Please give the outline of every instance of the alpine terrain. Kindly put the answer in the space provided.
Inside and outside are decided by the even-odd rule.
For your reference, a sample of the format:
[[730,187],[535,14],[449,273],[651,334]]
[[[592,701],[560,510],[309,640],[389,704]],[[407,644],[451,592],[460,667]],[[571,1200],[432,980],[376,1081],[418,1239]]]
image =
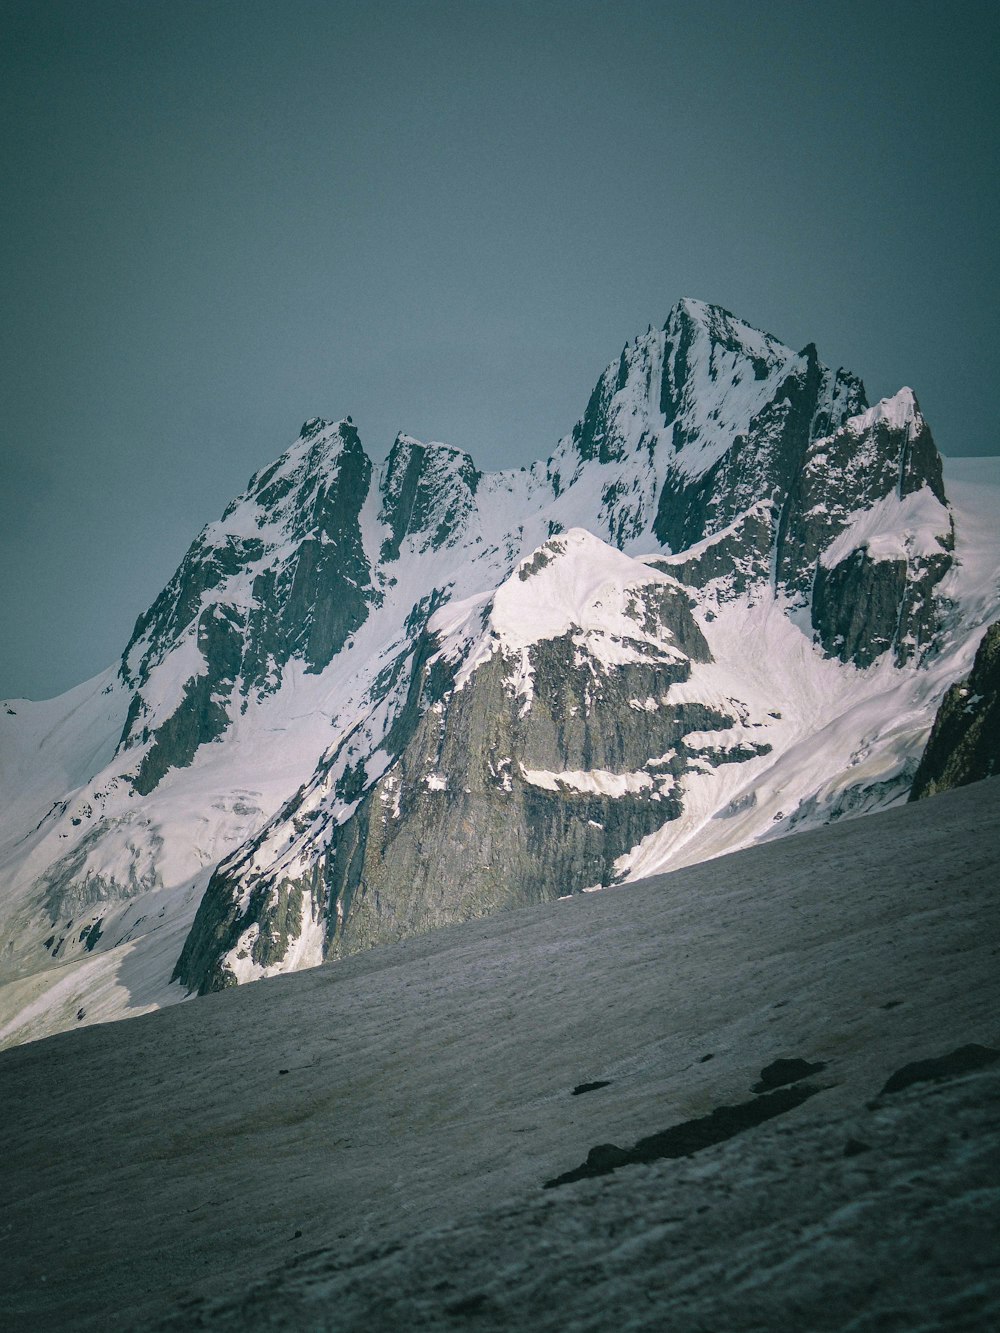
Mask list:
[[120,1024],[95,1025],[0,1052],[3,1272],[0,1325],[13,1333],[259,1330],[410,1333],[420,1330],[670,1333],[887,1333],[984,1333],[1000,1323],[1000,990],[998,913],[1000,778],[840,825],[810,830],[648,880],[473,921],[361,952],[336,964],[225,991]]
[[[628,344],[600,377],[581,418],[546,460],[513,472],[483,473],[462,449],[400,434],[380,467],[369,458],[352,421],[307,420],[297,440],[201,533],[106,673],[54,700],[0,704],[0,1043],[10,1045],[355,953],[445,925],[676,869],[799,830],[905,802],[945,690],[996,668],[995,635],[986,665],[972,664],[986,627],[1000,615],[997,473],[941,458],[910,388],[870,406],[860,380],[822,365],[812,344],[797,352],[716,307],[682,299],[663,325]],[[934,736],[952,735],[970,698],[954,695]]]

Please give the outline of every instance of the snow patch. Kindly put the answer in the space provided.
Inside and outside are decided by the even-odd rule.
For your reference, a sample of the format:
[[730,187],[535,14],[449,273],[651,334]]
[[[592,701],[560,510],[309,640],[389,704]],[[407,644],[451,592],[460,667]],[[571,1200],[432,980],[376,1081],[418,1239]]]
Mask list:
[[631,793],[652,791],[660,782],[646,771],[616,773],[605,770],[566,771],[558,772],[531,769],[521,766],[522,778],[531,785],[554,792],[567,791],[595,794],[619,798]]
[[864,549],[872,561],[919,559],[939,554],[945,549],[943,542],[950,530],[951,520],[947,509],[927,487],[899,498],[894,492],[867,508],[856,511],[848,517],[846,527],[820,556],[820,563],[826,568],[833,568],[857,549]]

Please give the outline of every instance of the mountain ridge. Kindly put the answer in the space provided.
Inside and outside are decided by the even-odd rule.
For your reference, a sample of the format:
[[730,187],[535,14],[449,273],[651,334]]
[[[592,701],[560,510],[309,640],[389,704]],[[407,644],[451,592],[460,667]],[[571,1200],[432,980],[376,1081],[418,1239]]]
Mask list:
[[[812,345],[797,353],[718,308],[682,300],[662,327],[631,342],[599,378],[582,417],[547,460],[510,472],[482,473],[464,450],[399,434],[380,467],[368,457],[352,420],[307,419],[296,441],[201,532],[162,593],[138,620],[117,674],[105,680],[94,706],[118,717],[112,762],[105,739],[87,778],[9,822],[0,847],[7,988],[0,1042],[41,1022],[87,1021],[88,975],[110,984],[109,954],[176,944],[172,963],[118,993],[118,1010],[181,998],[169,974],[198,991],[314,962],[414,928],[618,880],[905,797],[937,696],[967,665],[966,570],[933,439],[910,389],[869,408],[860,380],[822,366]],[[557,570],[571,583],[585,566],[595,591],[529,644],[516,639]],[[400,883],[431,864],[444,889],[404,906]],[[477,828],[473,899],[461,893],[465,828]],[[53,962],[66,994],[44,999]],[[824,734],[819,762],[806,754]]]

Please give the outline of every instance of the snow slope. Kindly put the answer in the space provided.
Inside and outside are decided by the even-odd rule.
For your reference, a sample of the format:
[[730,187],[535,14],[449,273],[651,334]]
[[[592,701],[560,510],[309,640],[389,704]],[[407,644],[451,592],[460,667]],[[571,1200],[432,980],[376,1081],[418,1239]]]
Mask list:
[[[12,1329],[182,1328],[397,1329],[461,1326],[540,1328],[991,1328],[997,1315],[997,1068],[880,1097],[878,1093],[900,1067],[974,1043],[999,1047],[996,896],[1000,781],[992,780],[840,827],[816,830],[656,879],[453,927],[264,985],[239,988],[122,1024],[93,1027],[0,1053],[0,1175],[5,1197],[0,1322]],[[749,1101],[762,1069],[781,1057],[825,1066],[810,1077],[820,1091],[797,1107],[690,1157],[652,1162],[547,1191],[543,1184],[579,1165],[597,1144],[626,1146],[674,1125]]]

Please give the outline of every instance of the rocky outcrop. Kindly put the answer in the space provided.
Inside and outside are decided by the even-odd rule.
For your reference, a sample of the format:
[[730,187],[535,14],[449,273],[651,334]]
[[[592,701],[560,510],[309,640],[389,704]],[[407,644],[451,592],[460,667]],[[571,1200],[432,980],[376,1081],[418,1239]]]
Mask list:
[[400,433],[386,461],[380,489],[383,497],[380,519],[389,529],[381,548],[380,558],[387,563],[398,559],[405,538],[415,538],[416,550],[441,549],[454,545],[463,528],[476,512],[475,496],[480,476],[469,454],[442,444],[426,445]]
[[954,528],[943,487],[940,457],[911,390],[904,389],[892,399],[884,400],[811,447],[787,506],[776,552],[776,578],[808,605],[816,637],[827,653],[864,669],[890,650],[897,665],[922,659],[940,633],[943,607],[937,588],[953,563]]
[[776,578],[796,592],[807,592],[820,556],[857,517],[894,495],[899,502],[926,489],[944,510],[940,517],[943,533],[948,536],[949,526],[939,453],[912,392],[907,389],[846,421],[832,433],[813,439],[789,490],[780,526],[776,554]]
[[427,710],[398,763],[365,795],[356,812],[334,832],[322,875],[329,894],[328,955],[334,956],[446,924],[612,882],[617,858],[681,811],[681,777],[690,762],[683,738],[693,731],[724,730],[735,719],[701,704],[663,705],[651,713],[629,706],[630,699],[667,698],[670,685],[687,676],[690,666],[675,659],[605,669],[583,656],[570,634],[529,650],[534,693],[526,709],[513,686],[514,664],[498,652],[466,685]]
[[[152,738],[152,746],[144,754],[134,779],[135,790],[142,795],[150,794],[169,769],[188,766],[200,746],[219,737],[228,727],[230,719],[226,706],[239,677],[244,645],[245,618],[232,607],[217,603],[206,607],[197,620],[196,645],[206,665],[205,673],[190,677],[185,684],[180,704],[154,732],[147,726],[142,727],[139,737],[141,744]],[[141,709],[130,713],[129,728],[143,711],[141,692],[133,695],[133,710],[138,700]]]
[[910,801],[1000,774],[1000,624],[999,620],[988,628],[981,641],[969,677],[949,688],[939,708],[925,749],[914,778]]
[[905,560],[872,560],[863,548],[857,548],[830,570],[819,565],[813,592],[812,617],[817,636],[827,653],[865,668],[893,646],[899,618],[899,610],[906,588],[907,567]]
[[728,528],[696,544],[681,555],[653,560],[652,565],[671,574],[686,585],[699,589],[711,588],[717,599],[730,600],[769,583],[776,530],[776,507],[772,501],[761,501],[754,505]]
[[[658,501],[654,530],[659,541],[677,553],[725,529],[758,502],[766,499],[783,508],[800,475],[809,446],[867,406],[862,383],[841,371],[834,373],[820,365],[812,344],[795,357],[766,339],[756,354],[748,348],[746,336],[738,336],[738,321],[720,311],[708,324],[708,333],[718,330],[709,351],[699,354],[711,383],[726,375],[737,393],[745,383],[759,389],[745,397],[755,407],[742,430],[736,432],[721,452],[708,448],[709,467],[695,476],[683,451],[703,445],[711,424],[674,421],[672,442],[681,455],[669,467]],[[692,313],[681,307],[668,326],[669,351],[665,351],[665,378],[675,379],[681,367],[686,368],[699,341],[699,326],[692,327]],[[671,410],[686,402],[675,386],[660,395]]]
[[891,650],[897,665],[902,666],[914,656],[920,657],[937,640],[941,622],[935,589],[952,563],[946,551],[912,566],[905,558],[873,559],[865,546],[857,547],[830,569],[819,562],[813,587],[812,620],[818,640],[827,653],[862,668],[872,665],[883,654]]

